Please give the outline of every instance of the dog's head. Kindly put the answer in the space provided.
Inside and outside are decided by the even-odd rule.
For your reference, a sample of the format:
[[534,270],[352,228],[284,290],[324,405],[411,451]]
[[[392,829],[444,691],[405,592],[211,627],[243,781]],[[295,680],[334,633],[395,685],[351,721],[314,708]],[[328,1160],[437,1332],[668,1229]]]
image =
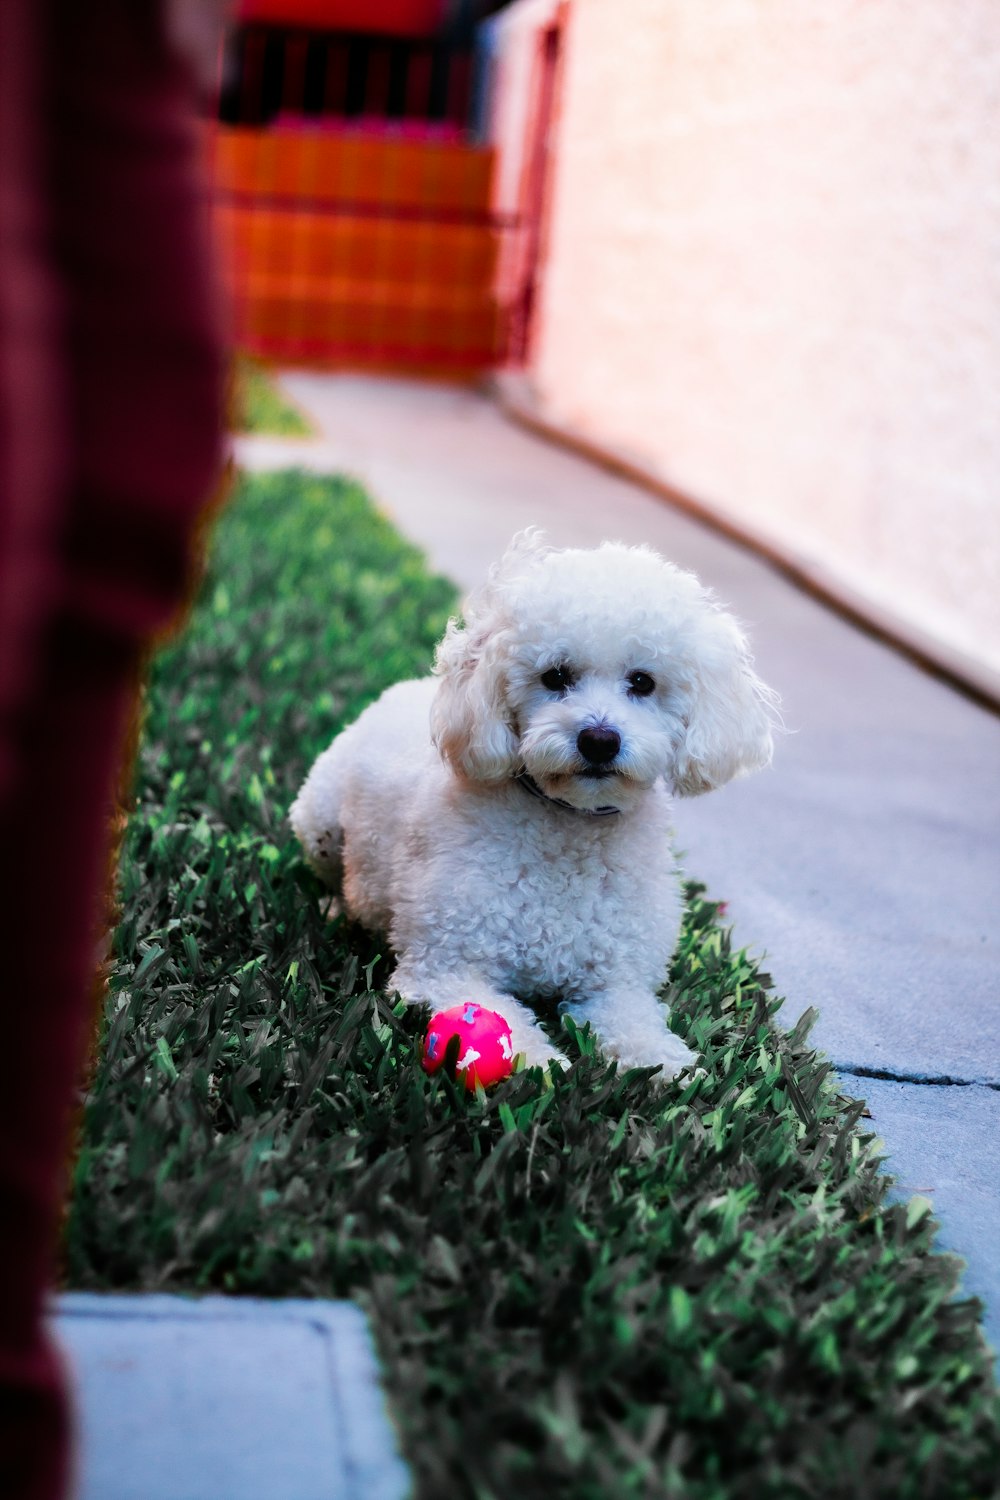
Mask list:
[[465,602],[464,625],[452,620],[436,654],[435,670],[441,680],[432,708],[432,733],[441,754],[459,774],[479,781],[500,781],[526,770],[545,794],[584,810],[628,806],[661,775],[679,795],[700,794],[767,763],[771,755],[775,696],[755,677],[743,632],[692,575],[680,570],[647,548],[607,543],[594,550],[548,549],[536,530],[520,533],[483,587]]

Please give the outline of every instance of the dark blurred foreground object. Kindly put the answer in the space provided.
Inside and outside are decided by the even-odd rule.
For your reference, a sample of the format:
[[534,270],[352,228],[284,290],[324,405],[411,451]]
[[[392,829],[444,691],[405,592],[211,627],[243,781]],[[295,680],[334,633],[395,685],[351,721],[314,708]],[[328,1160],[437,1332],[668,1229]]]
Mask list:
[[189,588],[195,526],[220,464],[222,370],[192,108],[196,72],[185,54],[205,32],[183,4],[168,20],[153,0],[3,0],[0,4],[0,848],[5,879],[0,912],[0,1004],[3,1069],[0,1084],[0,1492],[6,1500],[53,1500],[64,1493],[68,1462],[67,1406],[58,1359],[43,1337],[41,1314],[54,1256],[73,1102],[86,1044],[99,921],[110,848],[110,809],[132,718],[142,654],[178,614]]

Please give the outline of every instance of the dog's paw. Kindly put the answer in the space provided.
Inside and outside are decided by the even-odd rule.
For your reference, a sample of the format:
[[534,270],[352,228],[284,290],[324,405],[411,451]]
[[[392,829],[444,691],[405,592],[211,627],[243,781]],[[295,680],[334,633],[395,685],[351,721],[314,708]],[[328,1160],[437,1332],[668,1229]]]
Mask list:
[[667,1040],[661,1076],[665,1079],[683,1077],[688,1079],[698,1076],[705,1076],[705,1069],[699,1065],[699,1054],[691,1048],[672,1032],[667,1031]]
[[621,1067],[659,1068],[659,1079],[665,1081],[683,1076],[690,1077],[698,1071],[699,1055],[672,1032],[664,1028],[662,1033],[633,1035],[600,1036],[601,1049],[617,1059]]
[[698,1060],[697,1054],[693,1054],[693,1061],[675,1069],[665,1070],[659,1077],[665,1082],[674,1082],[682,1088],[709,1077],[708,1071]]
[[671,1047],[667,1049],[608,1049],[618,1060],[622,1067],[659,1068],[658,1079],[664,1082],[676,1079],[690,1080],[697,1076],[704,1076],[705,1070],[699,1066],[698,1055],[684,1046],[683,1051]]
[[563,1067],[568,1067],[568,1061],[564,1053],[554,1046],[540,1029],[530,1028],[531,1031],[537,1031],[537,1035],[525,1035],[524,1031],[513,1035],[512,1042],[519,1069],[539,1067],[548,1072],[552,1064],[556,1063]]

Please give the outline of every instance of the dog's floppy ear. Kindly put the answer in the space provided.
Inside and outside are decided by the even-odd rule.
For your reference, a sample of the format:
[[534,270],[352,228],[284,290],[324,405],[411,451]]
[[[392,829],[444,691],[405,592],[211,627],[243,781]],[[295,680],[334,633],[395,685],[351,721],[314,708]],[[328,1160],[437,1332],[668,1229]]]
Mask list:
[[464,605],[465,625],[451,619],[435,656],[434,672],[441,680],[431,708],[431,733],[440,754],[455,770],[475,780],[500,781],[516,773],[520,766],[519,741],[507,700],[506,658],[512,627],[505,601],[519,579],[548,549],[539,528],[530,527],[516,534],[500,561],[492,567],[486,584],[470,596]]
[[482,625],[464,627],[452,619],[436,653],[434,671],[441,679],[431,707],[431,735],[442,757],[457,771],[474,780],[499,781],[515,774],[519,764],[518,739],[506,704],[506,678],[502,667],[503,647],[498,635],[485,631]]
[[773,751],[772,731],[778,719],[776,695],[756,677],[745,637],[733,617],[712,606],[697,630],[697,648],[685,691],[684,730],[669,773],[677,795],[694,796],[722,786],[731,779],[768,765]]

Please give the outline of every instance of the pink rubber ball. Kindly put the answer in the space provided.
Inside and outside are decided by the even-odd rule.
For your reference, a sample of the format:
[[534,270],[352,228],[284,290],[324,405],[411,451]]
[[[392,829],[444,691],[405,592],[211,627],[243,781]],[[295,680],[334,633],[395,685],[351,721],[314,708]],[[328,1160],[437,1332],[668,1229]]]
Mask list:
[[479,1083],[488,1088],[512,1073],[514,1057],[510,1027],[501,1015],[475,1002],[465,1002],[434,1014],[429,1024],[424,1043],[422,1063],[425,1070],[432,1075],[443,1065],[451,1037],[458,1035],[460,1044],[455,1074],[471,1093]]

